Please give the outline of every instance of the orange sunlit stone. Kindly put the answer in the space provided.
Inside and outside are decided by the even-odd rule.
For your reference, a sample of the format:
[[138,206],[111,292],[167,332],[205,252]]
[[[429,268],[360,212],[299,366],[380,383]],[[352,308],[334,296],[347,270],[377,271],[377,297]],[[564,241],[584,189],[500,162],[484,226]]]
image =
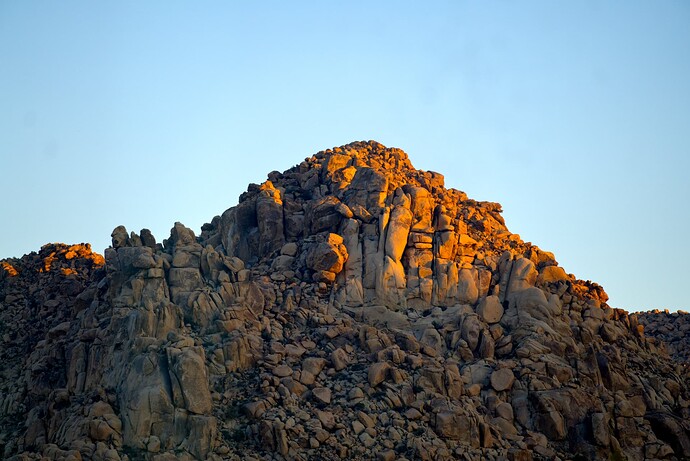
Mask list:
[[43,259],[43,267],[39,268],[39,272],[49,272],[57,259],[61,259],[68,261],[78,259],[84,259],[90,261],[95,266],[99,267],[105,265],[105,260],[103,256],[92,251],[90,244],[77,244],[69,246],[58,243],[44,246],[44,249],[53,249],[48,256]]
[[3,269],[7,272],[10,277],[14,277],[19,275],[18,271],[10,264],[7,262],[3,261],[0,265],[1,265]]
[[50,255],[44,258],[43,263],[44,263],[43,268],[40,269],[40,272],[49,272],[51,268],[51,266],[53,262],[56,258],[56,253],[52,252]]

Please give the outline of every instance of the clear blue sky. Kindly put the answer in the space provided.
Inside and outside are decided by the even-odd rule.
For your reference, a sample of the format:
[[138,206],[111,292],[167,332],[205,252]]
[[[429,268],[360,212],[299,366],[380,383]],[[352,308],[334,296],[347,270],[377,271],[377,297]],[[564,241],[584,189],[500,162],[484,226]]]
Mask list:
[[0,257],[19,256],[52,241],[92,243],[101,252],[109,243],[111,229],[122,223],[130,230],[151,229],[160,242],[178,219],[195,230],[234,204],[249,182],[262,182],[269,171],[286,169],[321,149],[370,138],[406,150],[417,168],[445,173],[447,186],[466,191],[473,199],[502,202],[509,229],[554,254],[566,271],[602,284],[611,297],[610,304],[630,310],[651,308],[690,309],[688,293],[690,168],[690,3],[684,1],[566,2],[168,2],[0,1]]

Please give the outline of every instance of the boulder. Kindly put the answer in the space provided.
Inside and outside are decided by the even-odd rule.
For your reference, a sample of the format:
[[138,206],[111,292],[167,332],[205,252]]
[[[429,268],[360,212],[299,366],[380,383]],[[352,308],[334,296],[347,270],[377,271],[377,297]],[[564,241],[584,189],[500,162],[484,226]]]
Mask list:
[[542,284],[555,283],[561,281],[567,281],[571,279],[566,273],[562,267],[556,266],[547,266],[541,269],[537,278],[537,283]]
[[438,412],[434,417],[433,422],[434,431],[440,436],[452,440],[457,440],[471,446],[478,447],[480,442],[478,425],[474,419],[460,412],[447,410]]
[[259,246],[258,251],[260,256],[266,256],[281,248],[285,242],[283,222],[283,204],[280,192],[273,185],[270,181],[266,181],[261,187],[261,191],[256,201],[256,217],[259,236]]
[[361,167],[357,169],[352,181],[344,194],[344,202],[351,208],[358,205],[364,208],[369,212],[373,214],[377,214],[377,210],[383,207],[388,189],[388,179],[385,174],[372,168],[366,167]]
[[513,371],[507,368],[503,368],[495,371],[491,374],[490,382],[493,389],[499,392],[509,390],[512,386],[515,380],[515,377]]
[[338,274],[343,268],[348,256],[346,247],[343,244],[343,238],[335,234],[328,234],[325,238],[325,240],[314,245],[308,250],[306,258],[306,264],[308,268],[314,271],[326,271]]
[[385,362],[378,362],[371,365],[368,370],[368,381],[370,386],[375,387],[384,381],[386,378],[390,368],[389,364]]
[[476,311],[482,321],[489,324],[498,323],[502,317],[504,312],[504,309],[497,296],[492,295],[484,298],[480,301]]
[[168,361],[170,369],[170,376],[175,404],[186,409],[191,413],[198,414],[209,414],[212,407],[211,397],[208,385],[208,379],[206,370],[204,349],[199,347],[186,347],[182,349],[168,348]]
[[408,236],[412,221],[412,212],[407,208],[403,206],[395,206],[392,211],[386,235],[385,254],[395,261],[400,261],[407,244]]

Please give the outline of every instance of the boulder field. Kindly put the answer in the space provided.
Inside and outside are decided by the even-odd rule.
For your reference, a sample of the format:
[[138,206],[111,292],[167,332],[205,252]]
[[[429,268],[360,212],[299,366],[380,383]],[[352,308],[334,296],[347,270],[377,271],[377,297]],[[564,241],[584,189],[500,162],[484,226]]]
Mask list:
[[[103,258],[86,245],[50,244],[29,255],[0,261],[0,458],[14,460],[338,460],[690,460],[690,374],[687,367],[687,316],[657,312],[639,316],[610,306],[603,287],[567,273],[552,255],[507,230],[498,203],[474,201],[458,190],[445,187],[443,175],[414,169],[404,151],[371,141],[354,143],[318,153],[285,172],[271,172],[263,184],[250,184],[238,203],[203,226],[199,235],[178,222],[160,244],[146,228],[137,233],[117,227]],[[643,324],[659,334],[646,336]]]

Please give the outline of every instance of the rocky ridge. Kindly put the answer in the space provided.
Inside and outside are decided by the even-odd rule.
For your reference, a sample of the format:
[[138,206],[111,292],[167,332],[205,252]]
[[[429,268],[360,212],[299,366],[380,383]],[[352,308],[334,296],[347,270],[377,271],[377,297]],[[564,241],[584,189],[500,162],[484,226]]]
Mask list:
[[320,152],[285,172],[271,172],[266,183],[250,185],[237,205],[203,226],[199,236],[178,222],[162,245],[145,229],[137,234],[118,226],[103,262],[85,246],[46,246],[37,254],[2,262],[0,289],[3,366],[0,399],[0,450],[5,458],[70,460],[179,459],[629,459],[687,459],[690,455],[688,368],[668,357],[659,341],[646,336],[638,316],[610,307],[602,287],[566,273],[551,254],[507,231],[499,204],[470,200],[464,193],[444,186],[443,175],[414,169],[403,151],[367,141]]

